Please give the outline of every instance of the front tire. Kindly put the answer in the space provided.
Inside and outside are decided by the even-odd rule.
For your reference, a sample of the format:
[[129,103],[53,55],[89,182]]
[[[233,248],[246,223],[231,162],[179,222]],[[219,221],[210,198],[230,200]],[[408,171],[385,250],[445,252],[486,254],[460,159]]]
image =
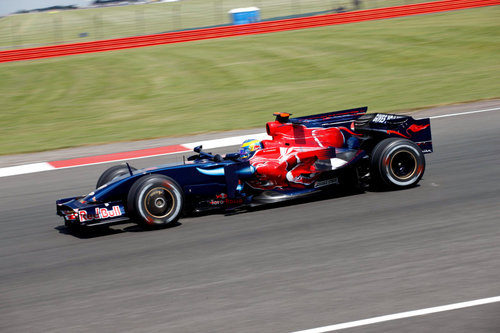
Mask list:
[[425,158],[423,153],[419,147],[413,142],[409,140],[400,138],[387,138],[378,143],[374,148],[372,152],[370,174],[375,186],[383,188],[407,188],[415,185],[419,182],[423,175],[425,170]]
[[[123,164],[119,165],[113,166],[104,171],[99,178],[96,185],[96,188],[98,188],[114,179],[126,174],[129,174],[129,170],[126,164]],[[133,171],[138,170],[132,167],[130,169]]]
[[162,227],[174,224],[179,218],[182,211],[183,201],[183,194],[180,186],[171,178],[161,175],[152,174],[139,178],[132,186],[128,194],[127,201],[128,210],[137,223],[149,227]]

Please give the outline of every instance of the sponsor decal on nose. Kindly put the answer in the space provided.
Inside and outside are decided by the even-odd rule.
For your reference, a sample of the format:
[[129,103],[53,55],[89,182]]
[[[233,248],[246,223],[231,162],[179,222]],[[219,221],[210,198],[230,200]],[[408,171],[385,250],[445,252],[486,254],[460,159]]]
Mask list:
[[115,217],[123,215],[119,206],[113,206],[111,210],[109,210],[105,208],[95,208],[95,213],[93,214],[88,214],[87,211],[83,210],[79,211],[79,217],[81,222],[90,221],[97,219],[102,219]]

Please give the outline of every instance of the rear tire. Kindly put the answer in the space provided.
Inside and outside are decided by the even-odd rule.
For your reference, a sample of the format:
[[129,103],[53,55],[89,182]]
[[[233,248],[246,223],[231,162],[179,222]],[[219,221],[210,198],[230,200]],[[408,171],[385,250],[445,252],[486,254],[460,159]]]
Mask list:
[[132,218],[140,225],[151,227],[162,227],[174,224],[179,218],[182,212],[183,202],[183,194],[180,186],[172,179],[162,175],[153,174],[139,178],[132,186],[128,194],[127,201],[128,210]]
[[405,188],[413,186],[417,184],[423,176],[425,169],[425,158],[423,153],[419,147],[413,142],[409,140],[400,138],[387,138],[378,143],[374,148],[372,152],[370,174],[373,182],[376,187],[383,188]]
[[[129,174],[129,170],[126,164],[120,164],[122,165],[117,165],[109,168],[105,171],[102,173],[97,182],[96,187],[97,188],[98,188],[114,179],[126,174]],[[132,171],[138,170],[132,167],[131,168]]]

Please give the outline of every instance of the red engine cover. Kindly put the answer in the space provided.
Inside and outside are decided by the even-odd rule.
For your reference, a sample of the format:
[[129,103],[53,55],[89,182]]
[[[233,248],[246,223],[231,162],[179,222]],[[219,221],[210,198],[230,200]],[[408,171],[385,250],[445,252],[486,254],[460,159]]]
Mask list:
[[272,122],[268,122],[266,125],[267,134],[272,136],[273,140],[267,140],[263,141],[264,148],[271,147],[299,146],[316,147],[330,147],[341,148],[344,144],[344,137],[341,131],[337,127],[325,128],[308,128],[302,124],[282,123],[276,121]]

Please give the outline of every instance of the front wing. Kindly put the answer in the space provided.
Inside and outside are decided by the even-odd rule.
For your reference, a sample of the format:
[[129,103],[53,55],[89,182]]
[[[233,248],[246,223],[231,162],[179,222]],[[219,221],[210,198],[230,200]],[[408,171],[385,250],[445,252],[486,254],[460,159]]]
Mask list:
[[81,201],[82,197],[73,197],[58,200],[56,201],[57,215],[62,216],[64,219],[66,225],[80,225],[89,226],[108,225],[122,222],[129,219],[129,218],[122,201],[118,201],[106,203],[101,203],[89,204]]

